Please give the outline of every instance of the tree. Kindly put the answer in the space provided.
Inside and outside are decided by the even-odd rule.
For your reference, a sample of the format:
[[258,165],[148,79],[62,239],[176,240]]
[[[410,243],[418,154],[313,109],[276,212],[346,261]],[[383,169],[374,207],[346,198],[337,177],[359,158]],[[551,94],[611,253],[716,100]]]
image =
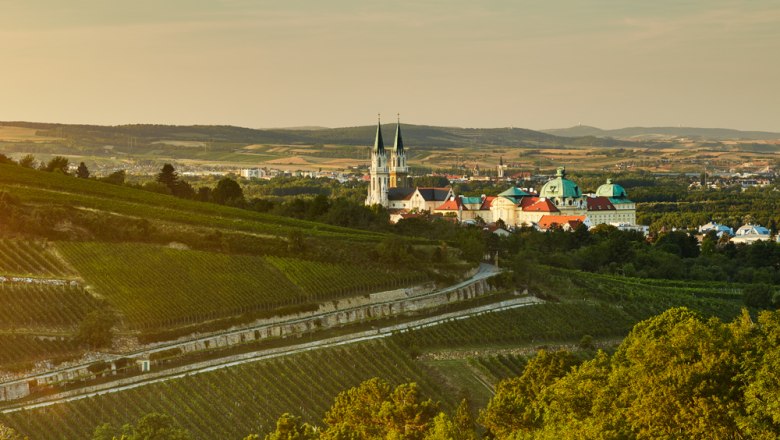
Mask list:
[[15,161],[4,154],[0,153],[0,164],[16,164],[16,162]]
[[90,173],[87,167],[84,162],[80,162],[76,172],[76,177],[79,178],[85,179],[89,178],[90,174]]
[[234,180],[228,177],[225,177],[218,181],[216,188],[211,192],[211,197],[213,201],[219,204],[238,204],[244,201],[243,191],[240,185]]
[[64,174],[68,175],[68,170],[69,162],[67,158],[60,156],[55,156],[46,164],[43,170],[49,172],[55,172]]
[[315,427],[307,423],[303,423],[300,418],[287,413],[283,413],[277,421],[275,430],[264,437],[264,440],[311,440],[318,439],[319,435]]
[[161,184],[167,187],[173,194],[173,189],[178,181],[178,175],[174,168],[171,164],[165,163],[156,178],[156,181]]
[[391,390],[391,386],[377,377],[364,382],[359,385],[341,393],[337,396],[333,405],[327,412],[324,418],[326,428],[321,434],[322,439],[370,439],[374,438],[422,440],[437,414],[438,405],[429,399],[423,401],[418,387],[415,383],[402,384]]
[[0,440],[28,440],[27,437],[23,436],[19,434],[14,430],[4,425],[0,424]]
[[762,309],[769,309],[773,304],[774,289],[771,285],[765,284],[753,284],[746,286],[743,290],[743,300],[746,306]]
[[93,433],[92,440],[191,440],[192,437],[188,430],[182,428],[177,425],[173,418],[165,414],[155,413],[149,413],[138,420],[135,426],[128,424],[123,426],[119,432],[111,425],[107,423],[98,426]]
[[108,176],[99,179],[100,181],[112,184],[118,185],[122,185],[125,183],[126,175],[126,170],[119,170],[109,174]]
[[565,351],[551,352],[541,350],[529,362],[520,377],[512,378],[501,381],[496,387],[496,392],[489,402],[487,407],[480,412],[479,421],[490,433],[501,438],[505,437],[517,431],[528,432],[539,427],[542,420],[542,416],[536,406],[536,399],[546,387],[551,385],[560,378],[566,375],[577,362],[573,355]]
[[19,165],[26,168],[35,168],[36,164],[36,161],[34,156],[30,154],[27,154],[19,160]]
[[81,343],[93,348],[100,348],[110,346],[113,338],[112,329],[116,319],[113,313],[104,309],[98,309],[87,314],[79,325],[78,333],[76,338]]

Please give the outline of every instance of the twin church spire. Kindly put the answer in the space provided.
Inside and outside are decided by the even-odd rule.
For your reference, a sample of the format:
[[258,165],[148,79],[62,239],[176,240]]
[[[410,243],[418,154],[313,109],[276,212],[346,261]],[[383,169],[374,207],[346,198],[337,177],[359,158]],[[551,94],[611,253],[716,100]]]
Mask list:
[[[376,133],[375,137],[374,150],[381,152],[384,152],[384,143],[381,128],[381,120],[378,116],[378,119]],[[404,149],[402,136],[400,126],[400,115],[398,115],[398,120],[395,133],[395,138],[393,146],[393,150],[400,151]]]
[[395,134],[395,138],[392,149],[388,152],[385,148],[381,128],[381,121],[378,117],[374,146],[371,152],[370,183],[366,205],[380,204],[388,208],[389,202],[388,194],[392,188],[408,188],[408,168],[400,126],[400,116],[399,116]]

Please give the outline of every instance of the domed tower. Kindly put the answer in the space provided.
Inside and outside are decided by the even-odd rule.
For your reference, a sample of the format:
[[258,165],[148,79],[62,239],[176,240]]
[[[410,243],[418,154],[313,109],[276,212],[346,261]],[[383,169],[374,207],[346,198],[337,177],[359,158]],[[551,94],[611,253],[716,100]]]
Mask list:
[[596,192],[596,197],[606,197],[615,208],[615,210],[613,222],[632,224],[636,224],[636,204],[628,198],[627,192],[621,185],[612,183],[612,179],[607,179],[606,183],[600,186]]
[[381,129],[381,121],[378,120],[375,141],[371,154],[370,177],[370,184],[368,190],[368,195],[365,204],[370,205],[378,204],[387,207],[389,204],[388,198],[389,178],[387,153],[384,147]]
[[612,183],[612,180],[608,178],[606,184],[600,185],[596,192],[596,196],[612,198],[627,198],[627,193],[621,185]]
[[406,188],[408,185],[408,173],[407,160],[404,148],[400,126],[400,117],[399,115],[396,130],[394,144],[390,154],[390,166],[389,171],[391,188]]
[[564,167],[558,167],[555,178],[549,181],[541,188],[540,197],[548,199],[554,203],[558,209],[562,211],[567,210],[582,210],[585,204],[582,193],[577,184],[572,181],[565,178],[566,174]]

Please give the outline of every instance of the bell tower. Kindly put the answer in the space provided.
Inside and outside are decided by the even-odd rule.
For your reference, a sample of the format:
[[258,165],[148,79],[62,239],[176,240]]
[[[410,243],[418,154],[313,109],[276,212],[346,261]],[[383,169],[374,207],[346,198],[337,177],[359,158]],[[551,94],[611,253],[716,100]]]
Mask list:
[[370,180],[370,184],[368,190],[368,195],[365,204],[370,205],[378,204],[386,207],[389,205],[388,196],[389,181],[388,162],[388,156],[384,147],[381,129],[381,122],[378,117],[377,129],[374,146],[371,151]]
[[400,126],[400,114],[399,114],[396,128],[394,144],[390,156],[390,169],[389,173],[390,177],[390,187],[404,188],[408,187],[408,173],[407,160],[404,148]]

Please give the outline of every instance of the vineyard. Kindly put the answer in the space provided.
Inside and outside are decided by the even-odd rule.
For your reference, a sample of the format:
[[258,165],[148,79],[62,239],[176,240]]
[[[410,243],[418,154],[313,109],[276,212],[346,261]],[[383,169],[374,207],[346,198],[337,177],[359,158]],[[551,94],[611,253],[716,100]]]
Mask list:
[[586,334],[596,337],[621,336],[626,334],[638,319],[619,308],[604,304],[570,303],[548,303],[524,307],[448,322],[435,326],[401,333],[395,336],[401,345],[422,349],[433,349],[459,347],[482,347],[488,345],[545,344],[543,343],[577,340]]
[[492,356],[486,356],[470,358],[468,360],[469,365],[479,370],[489,378],[493,384],[507,378],[519,376],[523,373],[527,361],[527,357],[516,355],[496,355]]
[[26,369],[30,367],[32,362],[46,360],[55,360],[62,358],[75,357],[81,353],[76,343],[70,339],[63,340],[43,338],[31,335],[11,334],[0,334],[0,364],[4,370]]
[[451,405],[451,399],[430,380],[426,372],[395,345],[383,342],[373,342],[307,352],[273,360],[261,361],[100,396],[34,410],[21,411],[0,416],[0,421],[35,439],[89,439],[95,426],[107,422],[117,426],[133,421],[143,414],[154,411],[170,414],[197,439],[239,439],[253,432],[264,433],[273,429],[276,420],[283,412],[292,412],[312,421],[319,421],[338,393],[372,377],[381,377],[392,383],[416,381],[426,395]]
[[0,275],[11,276],[25,276],[55,278],[65,278],[73,275],[47,245],[37,242],[4,239],[0,239]]
[[425,280],[424,274],[415,272],[401,273],[394,271],[382,270],[365,267],[359,269],[354,267],[289,258],[271,257],[266,257],[267,261],[279,270],[308,295],[317,298],[331,297],[348,293],[361,293],[388,289],[398,286],[399,282],[408,285]]
[[144,328],[197,322],[295,303],[303,299],[303,293],[277,270],[265,262],[261,257],[239,256],[168,248],[160,246],[137,244],[71,243],[59,243],[60,250],[91,287],[124,314],[127,324],[134,328]]
[[74,328],[79,324],[86,314],[98,307],[101,302],[84,290],[81,286],[73,285],[57,285],[30,283],[0,283],[0,329],[27,328]]
[[[595,337],[624,336],[637,322],[660,313],[672,307],[686,306],[707,316],[713,316],[729,321],[739,314],[743,306],[741,296],[705,286],[683,287],[644,283],[639,279],[606,276],[582,272],[540,267],[537,272],[532,290],[540,292],[552,302],[455,321],[417,331],[401,333],[397,337],[403,345],[424,349],[432,349],[456,346],[508,345],[515,344],[542,344],[548,342],[576,342],[586,334]],[[553,302],[560,297],[565,302]]]
[[95,291],[123,313],[127,325],[137,329],[151,329],[198,323],[209,320],[232,317],[260,311],[272,311],[281,307],[312,303],[325,298],[375,288],[396,286],[399,282],[412,280],[415,274],[391,273],[376,270],[291,259],[271,258],[215,253],[141,244],[63,243],[57,244],[61,252]]

